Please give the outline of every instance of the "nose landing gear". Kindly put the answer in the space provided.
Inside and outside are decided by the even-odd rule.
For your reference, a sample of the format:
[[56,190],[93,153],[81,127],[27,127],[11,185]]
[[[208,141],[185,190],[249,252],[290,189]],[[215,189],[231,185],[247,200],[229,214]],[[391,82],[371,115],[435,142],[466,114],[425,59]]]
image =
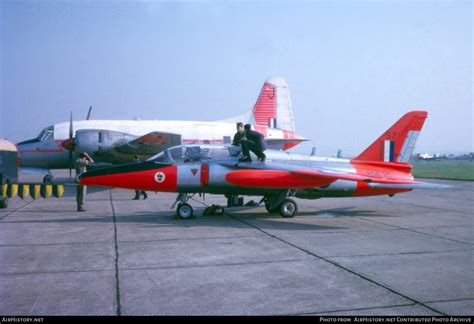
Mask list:
[[[181,219],[189,219],[193,218],[193,210],[192,206],[187,201],[192,198],[195,194],[185,193],[179,193],[174,203],[171,207],[172,210],[177,204],[176,215]],[[213,215],[215,216],[219,216],[224,214],[224,208],[218,205],[213,205],[211,206],[207,206],[202,215],[209,216]]]
[[187,203],[188,200],[194,196],[194,194],[184,193],[179,193],[174,203],[171,207],[172,210],[177,204],[177,207],[176,212],[179,218],[184,219],[188,219],[193,217],[193,209],[191,205]]
[[192,217],[193,215],[193,209],[191,205],[187,203],[179,203],[177,209],[177,214],[179,218],[184,219],[188,219]]

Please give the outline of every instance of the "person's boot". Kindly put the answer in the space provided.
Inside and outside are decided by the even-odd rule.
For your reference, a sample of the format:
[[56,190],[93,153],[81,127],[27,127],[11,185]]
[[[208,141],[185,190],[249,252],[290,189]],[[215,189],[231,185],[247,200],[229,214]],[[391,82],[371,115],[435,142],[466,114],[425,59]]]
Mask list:
[[136,196],[132,199],[135,200],[139,200],[139,196]]
[[249,156],[245,155],[243,155],[239,160],[239,162],[252,162],[251,158]]
[[144,192],[143,193],[144,199],[143,197],[144,200],[147,199],[147,194],[148,193]]
[[86,210],[82,207],[78,207],[77,210],[79,212],[83,212]]
[[263,152],[259,160],[262,162],[265,162],[266,158],[266,156]]

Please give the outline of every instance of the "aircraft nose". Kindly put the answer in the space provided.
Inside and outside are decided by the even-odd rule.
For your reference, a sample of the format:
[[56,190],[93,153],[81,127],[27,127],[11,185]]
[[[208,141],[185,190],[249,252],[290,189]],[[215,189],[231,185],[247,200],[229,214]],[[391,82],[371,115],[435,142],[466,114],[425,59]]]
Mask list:
[[158,191],[165,192],[175,192],[177,187],[177,167],[173,165],[159,165],[154,163],[144,162],[139,162],[98,169],[87,172],[80,175],[79,180],[81,185],[93,185],[142,190]]
[[17,156],[18,164],[19,166],[23,166],[27,157],[26,154],[25,150],[27,150],[27,147],[26,149],[25,144],[16,144],[17,150]]
[[67,140],[63,140],[60,144],[63,148],[67,150],[71,150],[73,147],[74,143],[73,139],[65,139]]

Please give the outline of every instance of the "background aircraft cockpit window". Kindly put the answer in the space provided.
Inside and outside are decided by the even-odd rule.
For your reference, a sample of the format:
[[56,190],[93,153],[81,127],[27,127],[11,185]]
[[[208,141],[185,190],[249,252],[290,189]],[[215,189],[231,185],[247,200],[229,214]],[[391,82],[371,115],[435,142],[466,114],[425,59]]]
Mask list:
[[37,138],[38,140],[42,141],[46,141],[52,138],[54,130],[54,128],[53,126],[49,126],[41,131]]

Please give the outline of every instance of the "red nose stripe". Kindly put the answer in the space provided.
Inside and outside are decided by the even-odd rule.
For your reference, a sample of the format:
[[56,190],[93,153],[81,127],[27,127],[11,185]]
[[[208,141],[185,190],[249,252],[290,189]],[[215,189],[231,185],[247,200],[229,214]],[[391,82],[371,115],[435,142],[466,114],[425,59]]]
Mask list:
[[307,188],[324,186],[334,182],[334,179],[319,179],[291,173],[286,171],[270,170],[239,170],[228,173],[226,176],[226,181],[236,185],[249,187],[270,188]]
[[177,188],[177,166],[169,166],[169,167],[151,170],[132,172],[85,177],[81,179],[81,185],[94,185],[130,189],[154,191],[167,192],[176,192]]

